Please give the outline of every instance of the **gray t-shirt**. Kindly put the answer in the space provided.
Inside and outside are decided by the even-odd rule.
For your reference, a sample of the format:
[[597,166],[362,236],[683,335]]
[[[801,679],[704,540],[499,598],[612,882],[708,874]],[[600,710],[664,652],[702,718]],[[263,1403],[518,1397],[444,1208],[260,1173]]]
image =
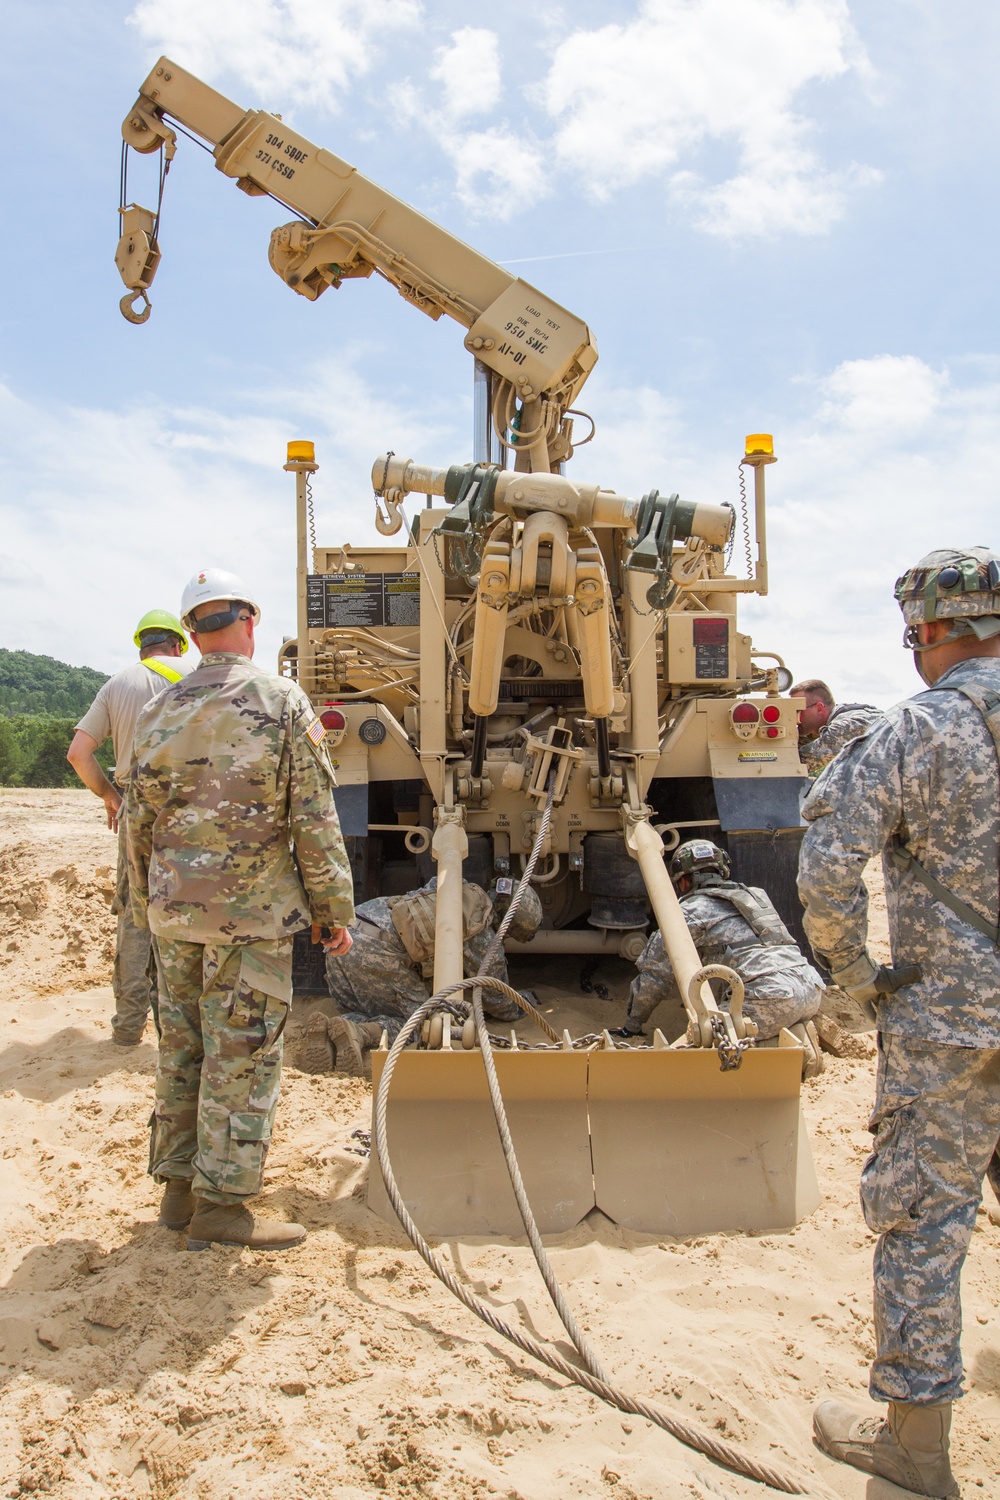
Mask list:
[[[89,734],[101,745],[110,735],[113,742],[116,781],[123,783],[132,758],[132,749],[137,719],[142,708],[175,680],[192,670],[185,658],[157,655],[136,662],[116,673],[100,688],[89,710],[75,727]],[[149,665],[151,660],[156,662],[171,675],[165,676]]]

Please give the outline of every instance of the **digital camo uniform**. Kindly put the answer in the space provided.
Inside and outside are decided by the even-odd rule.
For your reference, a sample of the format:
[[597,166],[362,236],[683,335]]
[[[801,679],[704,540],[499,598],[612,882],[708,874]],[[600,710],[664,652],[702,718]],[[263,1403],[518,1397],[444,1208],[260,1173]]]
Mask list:
[[321,739],[311,705],[296,683],[266,674],[243,655],[209,652],[190,676],[158,697],[139,717],[128,800],[128,843],[132,897],[136,921],[147,921],[156,939],[163,981],[159,997],[160,1055],[149,1170],[160,1180],[189,1179],[197,1196],[219,1204],[233,1203],[258,1193],[279,1092],[284,1027],[290,1006],[292,933],[311,924],[344,927],[353,919],[352,880],[333,802],[334,774]]
[[923,978],[877,1001],[880,1052],[876,1102],[869,1126],[876,1140],[862,1177],[862,1206],[868,1226],[880,1236],[874,1268],[877,1353],[869,1386],[875,1399],[915,1403],[950,1402],[961,1393],[959,1278],[981,1195],[981,1182],[1000,1134],[1000,953],[995,944],[931,895],[908,860],[908,850],[933,877],[990,924],[997,924],[1000,821],[997,750],[985,719],[960,688],[1000,695],[1000,659],[974,657],[951,668],[932,688],[888,710],[883,723],[851,745],[821,774],[802,808],[809,826],[803,840],[799,879],[808,937],[839,983],[852,985],[852,969],[872,971],[865,953],[868,902],[862,876],[867,860],[882,852],[894,965],[919,964]]
[[[719,963],[732,967],[745,982],[744,1015],[756,1022],[761,1038],[776,1037],[781,1028],[809,1020],[818,1012],[824,989],[822,978],[805,959],[763,890],[719,879],[680,897],[681,909],[703,964]],[[673,969],[658,929],[654,932],[638,962],[638,974],[632,983],[625,1030],[637,1034],[663,999],[680,998]]]
[[[155,960],[151,954],[150,932],[134,924],[129,897],[125,820],[126,810],[123,802],[119,812],[116,888],[111,910],[117,919],[116,940],[112,987],[116,1005],[112,1022],[113,1036],[125,1043],[140,1040],[151,1008],[155,1011],[156,993]],[[177,657],[162,657],[152,654],[121,670],[103,684],[84,717],[75,725],[100,744],[111,736],[115,760],[114,784],[124,798],[135,726],[140,710],[168,685],[182,678],[186,669]],[[136,629],[135,642],[141,646],[140,629]]]
[[825,725],[811,740],[799,743],[799,756],[811,777],[815,777],[850,742],[869,733],[882,719],[882,712],[871,704],[837,704],[832,711]]
[[[375,1022],[386,1030],[391,1044],[405,1021],[430,996],[433,967],[433,932],[437,882],[435,876],[426,886],[404,896],[380,897],[361,904],[351,927],[352,947],[345,955],[326,955],[327,986],[341,1016],[356,1023]],[[492,900],[482,887],[463,881],[463,907],[465,920],[464,977],[478,974],[495,932],[494,921],[500,921]],[[527,887],[509,930],[512,937],[526,939],[536,931],[541,919],[541,908],[536,892]],[[487,991],[482,995],[485,1015],[500,1021],[513,1022],[521,1013],[515,1002]],[[506,959],[501,946],[485,971],[491,976],[509,983]],[[412,914],[415,905],[419,914],[417,934],[402,918],[405,912]]]

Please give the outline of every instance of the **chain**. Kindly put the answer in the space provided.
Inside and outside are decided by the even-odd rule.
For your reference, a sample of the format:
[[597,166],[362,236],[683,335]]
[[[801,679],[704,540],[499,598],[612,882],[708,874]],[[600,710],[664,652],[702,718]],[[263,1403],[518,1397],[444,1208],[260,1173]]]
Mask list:
[[754,574],[754,568],[752,551],[744,466],[741,464],[738,471],[739,475],[740,504],[743,527],[743,535],[747,574],[747,578],[752,578]]
[[389,450],[385,457],[382,479],[379,485],[375,490],[376,496],[384,496],[387,482],[389,464],[391,460],[395,455],[393,450]]
[[711,1018],[712,1033],[715,1047],[719,1055],[721,1072],[737,1070],[742,1064],[743,1053],[754,1045],[754,1038],[748,1038],[735,1042],[730,1041],[722,1014],[715,1013]]
[[722,505],[731,511],[733,518],[725,550],[724,559],[724,569],[728,575],[735,544],[735,510],[731,503],[723,500]]

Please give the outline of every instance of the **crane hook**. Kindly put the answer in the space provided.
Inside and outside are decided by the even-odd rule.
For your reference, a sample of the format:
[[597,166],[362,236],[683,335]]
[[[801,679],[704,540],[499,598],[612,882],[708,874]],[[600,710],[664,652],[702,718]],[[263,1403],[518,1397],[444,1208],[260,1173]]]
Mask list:
[[[143,324],[148,320],[151,310],[151,304],[145,289],[141,288],[127,293],[120,299],[120,309],[124,317],[132,324]],[[140,297],[145,305],[141,312],[135,312],[134,305]]]
[[[376,528],[381,535],[387,536],[396,534],[403,526],[403,517],[400,510],[404,496],[398,489],[375,495],[376,504],[375,521]],[[383,515],[382,504],[386,508]]]

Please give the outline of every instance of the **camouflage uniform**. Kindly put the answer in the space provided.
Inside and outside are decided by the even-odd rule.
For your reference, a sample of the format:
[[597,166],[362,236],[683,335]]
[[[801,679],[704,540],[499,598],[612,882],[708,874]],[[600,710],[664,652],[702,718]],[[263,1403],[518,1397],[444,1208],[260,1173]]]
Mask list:
[[[421,965],[410,957],[394,925],[391,911],[398,898],[379,897],[359,905],[351,930],[352,948],[344,955],[326,955],[326,975],[329,992],[342,1016],[355,1023],[378,1022],[393,1041],[404,1023],[431,994],[431,984],[422,976]],[[465,978],[478,974],[496,929],[488,924],[482,931],[466,938],[463,948]],[[485,1013],[496,1020],[513,1022],[522,1014],[514,1001],[487,992],[482,995]],[[505,982],[509,982],[505,955],[501,947],[485,972]],[[420,892],[436,892],[437,882],[435,876]]]
[[[680,899],[681,908],[702,963],[722,963],[734,969],[745,983],[744,1014],[757,1023],[761,1038],[775,1037],[782,1028],[810,1019],[818,1012],[823,992],[822,978],[806,961],[763,890],[720,880],[699,887]],[[675,975],[658,929],[654,932],[638,962],[638,974],[632,983],[625,1030],[637,1034],[662,1000],[679,996]],[[766,935],[762,937],[727,897],[727,892],[743,902],[748,894],[761,913]]]
[[961,1393],[959,1281],[987,1169],[1000,1129],[1000,949],[931,895],[897,849],[908,850],[947,890],[991,923],[997,923],[1000,840],[997,751],[983,716],[956,687],[975,685],[1000,694],[1000,659],[973,657],[953,667],[930,689],[894,707],[866,737],[852,743],[820,776],[802,808],[806,822],[798,883],[810,942],[838,978],[866,968],[867,896],[862,877],[867,860],[882,853],[894,965],[920,964],[923,978],[877,1001],[880,1054],[876,1102],[869,1126],[876,1139],[862,1178],[862,1205],[868,1225],[881,1236],[875,1256],[875,1315],[877,1350],[869,1387],[875,1399],[919,1403],[949,1402]]
[[839,704],[833,709],[827,722],[813,738],[799,744],[799,755],[810,776],[814,777],[829,764],[843,748],[857,738],[867,735],[883,718],[883,712],[870,704]]
[[291,1002],[291,934],[311,923],[344,927],[353,919],[352,879],[333,804],[334,775],[326,752],[307,733],[317,723],[309,701],[295,683],[268,675],[241,654],[207,653],[194,673],[155,699],[139,717],[128,794],[127,836],[133,912],[154,934],[160,958],[159,1018],[161,1031],[150,1170],[157,1179],[190,1179],[198,1196],[221,1205],[258,1193],[279,1091],[284,1026]]

